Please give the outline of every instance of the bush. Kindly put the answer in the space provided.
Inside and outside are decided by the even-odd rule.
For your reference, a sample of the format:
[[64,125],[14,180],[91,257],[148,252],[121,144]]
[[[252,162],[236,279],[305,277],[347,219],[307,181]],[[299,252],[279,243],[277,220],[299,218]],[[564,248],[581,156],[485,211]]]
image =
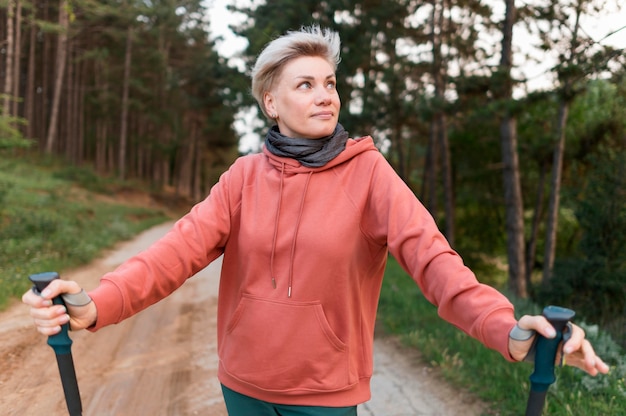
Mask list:
[[553,278],[547,287],[540,291],[538,297],[540,301],[570,305],[581,316],[590,321],[595,322],[612,331],[614,337],[622,346],[626,347],[626,329],[623,325],[626,312],[624,301],[626,297],[626,228],[626,156],[622,153],[608,153],[593,161],[594,167],[590,172],[587,185],[581,193],[575,208],[575,212],[582,233],[577,258],[557,259],[554,269]]
[[82,167],[70,165],[62,168],[54,173],[54,177],[60,179],[74,182],[80,186],[91,191],[101,193],[106,191],[107,181],[96,174],[93,169],[86,167]]
[[7,196],[13,187],[14,186],[13,182],[6,181],[0,180],[0,210],[5,206],[4,202]]
[[[31,147],[34,143],[32,140],[25,139],[22,135],[18,127],[18,126],[26,123],[25,119],[14,117],[8,117],[0,115],[0,150],[6,149],[25,148]],[[2,109],[0,108],[0,114]]]

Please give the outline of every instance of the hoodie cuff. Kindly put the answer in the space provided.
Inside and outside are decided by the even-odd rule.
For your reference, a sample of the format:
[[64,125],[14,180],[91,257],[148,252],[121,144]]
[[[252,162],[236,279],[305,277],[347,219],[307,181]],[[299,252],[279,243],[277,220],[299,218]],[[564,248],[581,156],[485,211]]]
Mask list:
[[511,309],[508,308],[504,309],[500,309],[490,314],[483,324],[482,332],[484,341],[483,341],[486,346],[497,351],[508,361],[513,362],[517,362],[511,355],[509,351],[509,334],[511,330],[517,322]]
[[101,280],[100,286],[88,293],[92,299],[96,306],[97,314],[97,319],[94,325],[90,326],[87,330],[94,332],[105,326],[118,323],[121,321],[122,312],[124,308],[123,296],[117,285],[107,280]]

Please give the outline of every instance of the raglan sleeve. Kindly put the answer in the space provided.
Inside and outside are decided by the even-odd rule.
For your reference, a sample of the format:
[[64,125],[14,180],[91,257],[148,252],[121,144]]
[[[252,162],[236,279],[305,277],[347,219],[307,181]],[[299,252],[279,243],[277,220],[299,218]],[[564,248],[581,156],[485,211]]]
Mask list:
[[433,217],[416,196],[381,155],[375,163],[371,178],[370,205],[375,212],[377,233],[385,236],[390,253],[418,285],[427,299],[437,307],[439,316],[481,342],[488,347],[501,353],[505,359],[513,361],[508,351],[508,334],[516,322],[512,305],[506,297],[494,288],[479,282],[473,272],[466,266],[458,253],[452,248],[443,234],[439,230]]
[[205,267],[222,254],[231,229],[231,217],[236,191],[237,163],[235,163],[211,189],[209,195],[175,223],[169,232],[144,251],[126,261],[113,271],[102,276],[99,286],[89,293],[96,305],[98,313],[97,323],[89,329],[95,331],[107,325],[118,323],[166,297],[178,288],[190,277]]

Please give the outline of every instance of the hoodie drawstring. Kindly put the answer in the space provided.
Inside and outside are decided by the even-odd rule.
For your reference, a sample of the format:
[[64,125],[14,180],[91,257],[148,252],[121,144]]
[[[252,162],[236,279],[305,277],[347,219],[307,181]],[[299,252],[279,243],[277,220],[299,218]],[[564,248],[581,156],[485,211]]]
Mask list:
[[289,268],[288,298],[290,298],[292,293],[293,273],[293,267],[295,255],[295,251],[298,232],[300,227],[300,224],[304,209],[305,198],[308,188],[310,180],[312,176],[312,172],[309,172],[302,194],[299,211],[296,224],[293,238],[291,248]]
[[281,178],[279,187],[278,202],[275,219],[275,226],[272,244],[271,254],[270,261],[270,268],[271,280],[273,288],[276,289],[277,285],[276,284],[274,269],[274,264],[275,250],[277,241],[278,231],[278,223],[280,215],[281,204],[282,200],[282,195],[284,183],[284,179],[285,163],[282,163],[281,168]]
[[[309,172],[305,184],[302,194],[299,209],[298,215],[292,240],[289,264],[288,287],[288,291],[287,296],[290,298],[292,294],[293,274],[293,270],[297,237],[304,210],[305,199],[309,185],[313,172]],[[285,164],[283,163],[281,167],[281,178],[279,190],[279,195],[275,220],[275,225],[270,262],[270,270],[272,285],[275,290],[277,286],[274,270],[274,262],[278,233],[278,225],[283,194],[284,182]]]

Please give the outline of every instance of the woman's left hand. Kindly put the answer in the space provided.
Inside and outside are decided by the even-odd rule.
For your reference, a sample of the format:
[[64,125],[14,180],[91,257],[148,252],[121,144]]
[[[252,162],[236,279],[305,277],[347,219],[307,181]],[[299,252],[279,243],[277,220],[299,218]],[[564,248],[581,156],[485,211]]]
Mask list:
[[[572,332],[570,339],[563,345],[564,363],[571,366],[576,367],[595,377],[598,373],[607,374],[609,371],[609,367],[601,358],[597,356],[591,344],[585,337],[585,331],[577,325],[571,324]],[[547,338],[554,338],[556,333],[553,327],[546,318],[540,315],[533,316],[525,315],[518,322],[519,328],[523,330],[533,330]],[[522,361],[528,353],[536,336],[532,336],[529,340],[521,341],[509,337],[509,351],[512,357],[518,361]],[[557,358],[557,362],[560,362],[560,354]]]

